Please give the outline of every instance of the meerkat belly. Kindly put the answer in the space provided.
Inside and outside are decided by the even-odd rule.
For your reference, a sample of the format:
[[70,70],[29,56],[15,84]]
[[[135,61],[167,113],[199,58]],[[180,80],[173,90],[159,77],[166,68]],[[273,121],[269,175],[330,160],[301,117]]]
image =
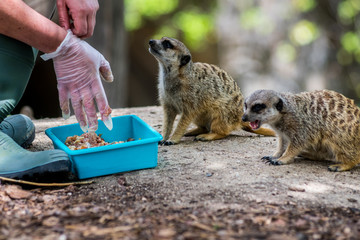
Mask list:
[[194,120],[194,124],[198,125],[197,126],[206,128],[209,132],[210,131],[212,120],[213,122],[213,118],[210,113],[211,112],[205,111],[199,111],[197,114],[197,115]]
[[315,160],[335,160],[335,155],[333,150],[331,144],[326,141],[319,141],[318,143],[311,146],[304,150],[300,155],[301,156],[308,159]]

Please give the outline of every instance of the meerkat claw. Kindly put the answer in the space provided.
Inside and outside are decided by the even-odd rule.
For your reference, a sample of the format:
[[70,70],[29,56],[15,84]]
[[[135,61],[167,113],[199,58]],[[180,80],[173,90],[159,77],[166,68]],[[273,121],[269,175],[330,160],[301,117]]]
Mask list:
[[283,163],[277,159],[273,157],[267,156],[266,156],[261,159],[265,161],[265,163],[268,163],[272,165],[283,165]]
[[163,141],[159,141],[158,145],[162,145],[163,147],[163,145],[168,146],[176,144],[172,141],[168,140],[161,140]]
[[261,160],[265,160],[269,161],[273,159],[273,157],[271,156],[265,156],[261,158]]
[[271,163],[271,160],[269,159],[267,160],[265,160],[266,165],[268,162],[270,166]]
[[339,172],[339,167],[338,166],[330,165],[332,166],[328,166],[328,170],[332,172]]
[[199,141],[204,142],[209,141],[209,140],[203,137],[196,137],[195,136],[194,141]]
[[352,165],[348,166],[350,165],[339,164],[336,164],[328,166],[328,170],[334,172],[341,172],[349,170],[353,168],[353,166]]
[[283,162],[282,162],[274,159],[269,162],[273,165],[283,165]]

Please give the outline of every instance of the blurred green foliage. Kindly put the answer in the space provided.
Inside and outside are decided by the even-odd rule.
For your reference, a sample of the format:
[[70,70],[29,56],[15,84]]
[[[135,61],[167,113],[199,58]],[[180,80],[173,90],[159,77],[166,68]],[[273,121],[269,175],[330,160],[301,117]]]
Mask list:
[[[286,62],[292,62],[297,61],[297,57],[302,48],[314,43],[320,37],[327,37],[331,45],[332,53],[339,65],[348,70],[348,75],[354,76],[354,69],[358,69],[360,62],[360,0],[342,0],[336,1],[316,0],[291,0],[293,11],[281,17],[291,25],[287,30],[287,36],[281,36],[275,47],[277,59]],[[216,18],[217,2],[222,0],[200,0],[196,1],[174,0],[125,0],[125,26],[128,31],[134,31],[140,29],[147,22],[153,22],[156,27],[152,37],[157,39],[166,36],[182,39],[191,50],[201,50],[216,38]],[[270,36],[278,26],[268,18],[263,8],[259,7],[259,1],[250,0],[237,3],[242,5],[239,15],[239,24],[244,30],[252,31],[265,36]],[[357,77],[352,77],[353,86],[360,97],[360,83]]]
[[342,46],[337,55],[338,62],[343,65],[348,65],[354,62],[360,63],[360,4],[360,0],[342,0],[338,5],[337,13],[341,22],[344,26],[345,29],[347,27],[351,30],[344,31],[341,37],[341,46]]
[[360,1],[358,0],[345,0],[347,1],[342,1],[339,3],[337,11],[338,11],[338,14],[341,20],[344,24],[350,24],[359,12],[360,8]]
[[180,3],[179,0],[125,0],[125,26],[128,31],[133,31],[141,28],[145,21],[153,20],[153,21],[167,15],[166,21],[163,21],[154,34],[152,38],[158,39],[164,36],[179,38],[181,37],[187,46],[192,49],[199,50],[206,45],[204,42],[209,42],[211,38],[208,37],[214,33],[214,24],[215,19],[214,15],[215,5],[210,5],[216,1],[203,2],[209,6],[209,7],[205,9],[199,7],[194,3],[188,0],[188,4]]
[[291,44],[287,42],[283,41],[279,43],[276,49],[276,58],[283,62],[291,62],[295,60],[297,53],[295,47]]
[[126,29],[130,31],[135,30],[141,27],[143,23],[143,19],[146,18],[150,19],[154,19],[162,15],[167,14],[175,10],[178,5],[178,0],[125,0],[124,4],[125,6],[125,25]]
[[315,40],[316,40],[319,34],[319,30],[316,24],[310,21],[306,20],[301,20],[295,24],[292,28],[290,32],[290,41],[296,45],[306,45],[311,43]]
[[262,13],[261,9],[260,9],[256,7],[250,7],[241,13],[240,18],[240,23],[243,28],[248,30],[252,29],[257,31],[259,33],[265,35],[271,33],[275,27],[273,23],[268,19],[266,15]]
[[293,0],[292,3],[299,11],[303,12],[307,12],[315,8],[317,4],[318,3],[314,0]]
[[[152,37],[157,39],[166,36],[178,38],[182,38],[187,46],[195,50],[199,50],[211,40],[215,32],[215,21],[216,1],[213,1],[204,9],[193,1],[165,0],[125,0],[125,26],[128,31],[133,31],[141,28],[146,21],[154,21],[163,16],[168,16],[165,21],[160,24]],[[336,13],[339,20],[345,27],[354,24],[355,28],[341,33],[341,47],[337,53],[337,59],[340,65],[348,65],[355,61],[360,63],[360,20],[356,20],[360,15],[360,0],[339,0],[337,6]],[[289,37],[288,42],[280,42],[278,48],[279,54],[288,61],[294,61],[296,58],[296,48],[310,44],[316,40],[321,33],[321,29],[316,22],[306,19],[300,19],[288,30]],[[239,15],[241,25],[244,29],[253,30],[264,35],[271,34],[275,27],[274,23],[266,17],[266,14],[262,13],[260,8],[254,2]],[[291,2],[295,9],[300,12],[307,13],[313,11],[319,6],[317,0],[292,0]]]

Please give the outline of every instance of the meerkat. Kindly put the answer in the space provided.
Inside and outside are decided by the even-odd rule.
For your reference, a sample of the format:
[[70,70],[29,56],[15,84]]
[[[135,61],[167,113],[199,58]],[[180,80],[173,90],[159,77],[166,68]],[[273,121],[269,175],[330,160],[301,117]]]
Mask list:
[[[206,141],[214,140],[223,138],[229,135],[231,131],[240,128],[250,132],[270,136],[276,136],[273,130],[261,128],[256,130],[252,130],[248,123],[244,123],[241,119],[243,112],[243,103],[244,99],[239,87],[230,75],[215,65],[205,63],[193,62],[191,54],[187,47],[183,43],[176,39],[164,37],[161,40],[149,40],[149,52],[155,57],[159,64],[159,77],[158,82],[159,100],[164,112],[163,139],[160,143],[162,145],[172,145],[180,142],[182,136],[195,136],[195,140]],[[179,113],[181,116],[173,134],[170,138],[175,118]],[[191,123],[195,124],[196,128],[186,133],[185,132]]]
[[275,131],[278,136],[278,144],[277,151],[271,156],[266,156],[261,158],[272,165],[279,165],[291,163],[295,157],[300,156],[310,159],[317,160],[332,160],[340,164],[329,165],[328,170],[337,172],[349,170],[356,166],[360,161],[360,110],[354,103],[354,101],[336,92],[328,90],[309,92],[305,92],[297,94],[285,93],[281,93],[270,90],[258,90],[245,99],[243,121],[249,121],[252,129],[256,129],[265,123],[269,124]]

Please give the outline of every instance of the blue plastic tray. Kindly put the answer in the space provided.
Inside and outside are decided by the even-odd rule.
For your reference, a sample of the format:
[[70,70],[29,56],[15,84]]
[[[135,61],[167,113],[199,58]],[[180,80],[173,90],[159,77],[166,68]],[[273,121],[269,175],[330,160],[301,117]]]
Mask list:
[[79,150],[71,150],[65,145],[65,141],[68,136],[80,135],[83,133],[78,123],[50,128],[45,130],[46,135],[53,141],[54,148],[64,150],[69,156],[73,164],[73,170],[79,179],[89,178],[99,176],[128,171],[149,168],[157,167],[158,141],[162,140],[162,136],[137,116],[133,115],[127,115],[125,116],[113,117],[113,128],[110,132],[100,119],[97,134],[102,134],[102,138],[107,142],[121,141],[125,141],[129,138],[134,138],[135,141],[128,142]]

